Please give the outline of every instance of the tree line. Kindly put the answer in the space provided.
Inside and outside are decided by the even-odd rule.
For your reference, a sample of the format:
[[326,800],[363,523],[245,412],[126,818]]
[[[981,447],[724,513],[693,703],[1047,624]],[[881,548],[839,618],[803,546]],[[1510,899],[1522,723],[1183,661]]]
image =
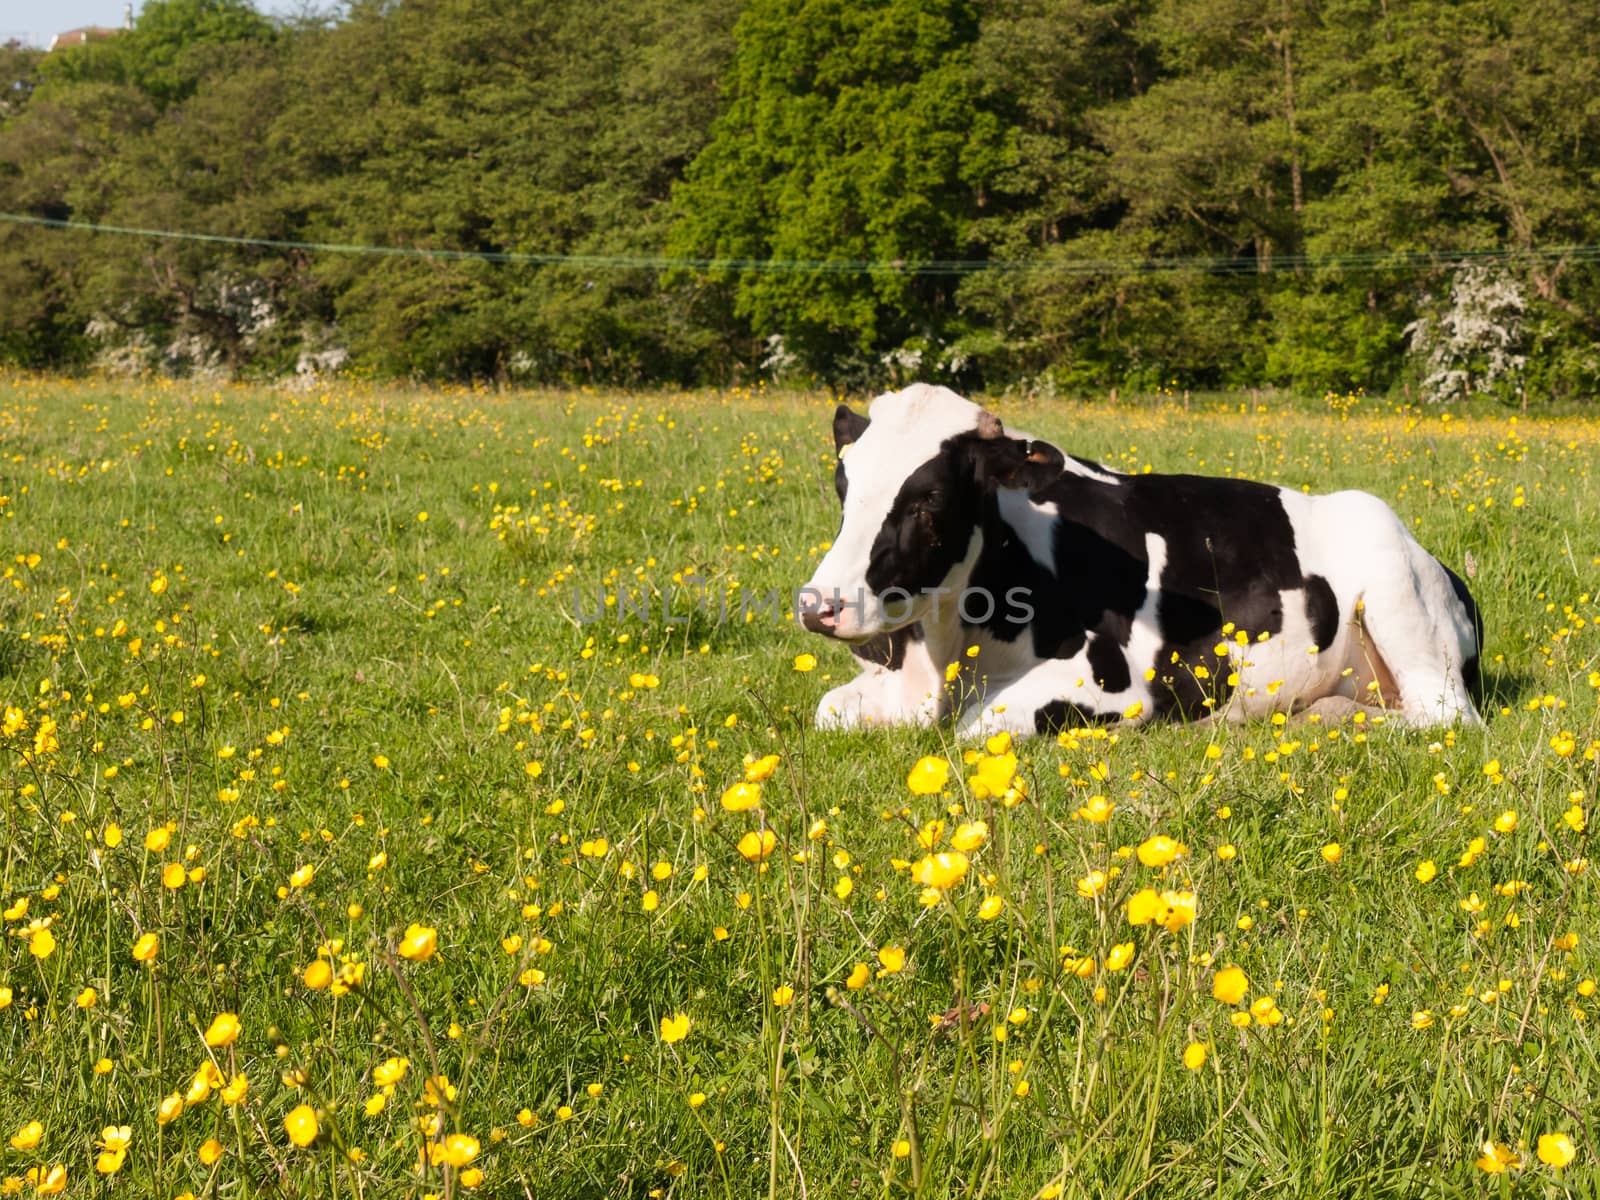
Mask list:
[[[1437,400],[1481,390],[1508,398],[1588,396],[1600,378],[1600,9],[1563,0],[605,0],[351,0],[336,12],[269,21],[243,0],[150,0],[130,32],[48,54],[13,46],[0,50],[0,212],[26,220],[0,222],[0,360],[17,365],[262,375],[351,370],[392,377],[695,383],[786,377],[868,387],[912,377],[1066,391],[1162,385],[1411,388]],[[212,234],[238,241],[160,239],[72,226]]]

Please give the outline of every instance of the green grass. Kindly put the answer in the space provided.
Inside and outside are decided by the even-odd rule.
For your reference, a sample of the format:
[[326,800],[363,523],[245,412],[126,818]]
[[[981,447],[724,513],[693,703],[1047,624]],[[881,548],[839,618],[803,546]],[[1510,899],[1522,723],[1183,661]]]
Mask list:
[[[14,379],[0,382],[0,692],[12,730],[0,742],[6,935],[0,942],[0,1139],[41,1123],[36,1147],[0,1146],[0,1179],[63,1164],[68,1195],[245,1196],[657,1196],[1148,1196],[1593,1194],[1594,951],[1600,940],[1583,820],[1597,789],[1597,421],[1414,411],[1360,399],[999,405],[1009,420],[1122,469],[1232,472],[1320,490],[1363,486],[1392,502],[1425,544],[1458,569],[1470,559],[1488,630],[1484,732],[1403,732],[1381,724],[1115,729],[1016,744],[1018,788],[981,799],[949,729],[822,735],[808,727],[821,691],[853,672],[847,653],[744,605],[802,582],[835,528],[828,396],[428,393],[341,384],[320,392]],[[964,880],[927,906],[907,867],[976,819],[989,828]],[[1173,931],[1126,923],[1126,900],[1150,887],[1195,893],[1198,919]],[[1268,1020],[1237,1027],[1211,987],[1222,965],[1239,965]],[[214,1089],[162,1126],[157,1113],[207,1063],[249,1092],[231,1105]],[[726,812],[718,798],[759,755],[781,755],[757,810]],[[906,774],[926,754],[955,764],[944,796],[913,795]],[[108,1124],[131,1127],[121,1169],[102,1180],[94,1146]],[[429,1145],[457,1131],[478,1139],[475,1158],[420,1166]],[[1159,832],[1188,847],[1166,868],[1145,867],[1132,849]],[[1559,1172],[1535,1157],[1540,1135],[1568,1133],[1578,1158]],[[1522,1168],[1490,1179],[1474,1164],[1489,1139],[1520,1155]],[[437,929],[437,953],[421,962],[397,954],[411,924]],[[739,838],[763,826],[777,836],[763,871],[741,858]],[[219,1013],[238,1014],[238,1041],[209,1049],[201,1036]],[[377,1110],[374,1068],[394,1057],[409,1064]],[[319,949],[354,988],[307,986]],[[653,610],[581,620],[619,592]],[[306,1105],[319,1135],[294,1146],[284,1119]],[[1076,816],[1092,794],[1115,803],[1107,824]],[[662,1017],[689,1017],[683,1041],[663,1041]],[[903,970],[880,974],[881,948],[905,950]],[[131,952],[145,932],[160,942],[152,963]],[[1078,894],[1094,870],[1108,878],[1098,899]],[[1132,943],[1127,967],[1106,969],[1115,945]]]

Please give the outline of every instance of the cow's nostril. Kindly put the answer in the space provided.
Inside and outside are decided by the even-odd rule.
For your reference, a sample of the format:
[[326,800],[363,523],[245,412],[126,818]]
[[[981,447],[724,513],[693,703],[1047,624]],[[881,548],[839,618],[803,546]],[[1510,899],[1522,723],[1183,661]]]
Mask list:
[[811,632],[830,634],[835,633],[840,606],[836,600],[822,600],[816,607],[808,609],[802,613],[802,624]]

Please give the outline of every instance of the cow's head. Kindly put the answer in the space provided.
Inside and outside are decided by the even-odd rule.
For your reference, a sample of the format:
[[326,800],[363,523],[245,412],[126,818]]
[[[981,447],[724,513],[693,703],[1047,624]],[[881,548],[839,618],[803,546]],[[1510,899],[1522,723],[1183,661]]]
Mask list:
[[841,404],[833,420],[838,459],[834,478],[843,507],[843,522],[832,546],[802,591],[802,621],[809,630],[855,642],[924,619],[933,606],[935,592],[943,588],[942,610],[950,612],[982,549],[982,523],[996,488],[1035,488],[1060,474],[1064,461],[1060,451],[1043,443],[1007,436],[999,419],[943,387],[918,385],[878,397],[863,417]]

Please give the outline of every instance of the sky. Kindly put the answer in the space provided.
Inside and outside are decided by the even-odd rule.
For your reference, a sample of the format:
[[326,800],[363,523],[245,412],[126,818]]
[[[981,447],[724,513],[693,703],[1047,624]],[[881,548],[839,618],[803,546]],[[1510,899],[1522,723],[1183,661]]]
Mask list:
[[[0,43],[14,37],[44,47],[54,34],[86,25],[121,26],[124,18],[124,0],[0,0]],[[254,0],[255,6],[262,12],[274,15],[288,15],[302,8],[301,0]],[[143,5],[143,0],[133,0],[136,18]]]

